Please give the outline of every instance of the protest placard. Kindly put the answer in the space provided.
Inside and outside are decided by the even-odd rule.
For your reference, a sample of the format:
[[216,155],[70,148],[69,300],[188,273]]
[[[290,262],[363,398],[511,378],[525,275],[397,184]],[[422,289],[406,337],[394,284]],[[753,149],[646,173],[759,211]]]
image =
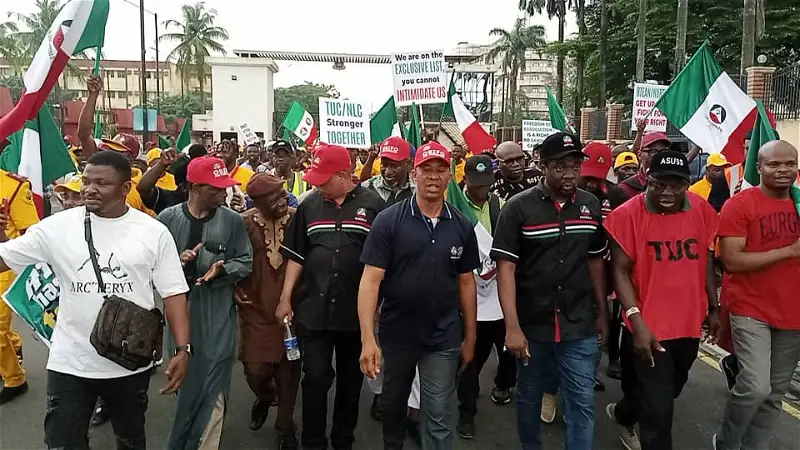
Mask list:
[[251,128],[247,122],[240,124],[238,130],[243,142],[247,145],[258,143],[261,140]]
[[338,145],[349,148],[369,148],[371,144],[370,133],[370,103],[329,98],[319,98],[320,134],[320,142]]
[[56,322],[59,304],[60,285],[50,266],[44,263],[39,263],[29,266],[19,273],[9,288],[2,296],[3,301],[32,329],[38,338],[49,347]]
[[396,106],[409,106],[413,103],[420,104],[447,103],[448,80],[446,73],[446,67],[443,49],[431,51],[398,53],[391,55],[394,86],[394,97]]
[[[633,104],[633,111],[631,125],[631,131],[636,130],[636,123],[645,117],[650,110],[660,98],[663,93],[667,90],[668,86],[654,84],[640,83],[635,83],[634,87]],[[656,107],[648,118],[648,122],[645,131],[652,131],[665,132],[667,125],[667,119]]]
[[551,126],[551,122],[546,120],[522,120],[522,134],[523,150],[531,152],[536,144],[541,143],[548,136],[558,131]]

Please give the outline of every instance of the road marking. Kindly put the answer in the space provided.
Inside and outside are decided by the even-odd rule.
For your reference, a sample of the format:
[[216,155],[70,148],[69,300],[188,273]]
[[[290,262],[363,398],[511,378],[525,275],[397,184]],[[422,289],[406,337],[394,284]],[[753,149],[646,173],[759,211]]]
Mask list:
[[[785,401],[782,402],[783,410],[794,418],[800,421],[800,409]],[[701,352],[698,357],[702,361],[715,370],[720,371],[718,361],[713,358],[705,353]]]

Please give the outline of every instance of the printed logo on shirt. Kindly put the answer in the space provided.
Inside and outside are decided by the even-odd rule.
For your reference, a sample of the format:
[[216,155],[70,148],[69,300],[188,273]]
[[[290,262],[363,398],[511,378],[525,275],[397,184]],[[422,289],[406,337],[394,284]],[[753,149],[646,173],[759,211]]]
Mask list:
[[452,246],[450,252],[450,258],[454,260],[460,259],[462,255],[463,251],[463,247],[459,246],[458,247],[454,246]]
[[698,240],[694,238],[689,238],[684,240],[666,241],[648,241],[647,245],[653,249],[656,262],[661,262],[666,260],[671,261],[679,261],[684,259],[691,260],[698,260],[700,256],[700,248]]
[[[98,253],[97,257],[99,269],[105,283],[104,287],[107,294],[124,294],[133,292],[133,281],[127,281],[128,274],[122,267],[119,261],[113,252],[106,257]],[[80,265],[77,271],[79,276],[88,278],[71,282],[70,286],[72,293],[91,294],[101,293],[97,279],[91,262],[91,258],[87,257],[85,261]],[[107,281],[109,277],[114,281]]]
[[586,205],[581,205],[580,210],[580,219],[591,219],[591,213],[589,209]]
[[367,222],[367,212],[365,208],[358,208],[356,211],[355,220],[366,222]]

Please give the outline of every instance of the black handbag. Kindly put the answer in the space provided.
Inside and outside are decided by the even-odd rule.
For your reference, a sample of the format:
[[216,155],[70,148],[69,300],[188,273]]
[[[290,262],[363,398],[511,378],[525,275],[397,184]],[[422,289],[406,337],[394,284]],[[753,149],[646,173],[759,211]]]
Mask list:
[[107,295],[97,258],[98,256],[93,242],[89,212],[87,210],[85,218],[85,237],[89,250],[91,262],[98,282],[98,289],[103,295],[104,302],[99,312],[90,336],[90,342],[99,355],[131,371],[148,366],[162,357],[162,347],[164,324],[163,315],[159,309],[148,310],[116,295]]

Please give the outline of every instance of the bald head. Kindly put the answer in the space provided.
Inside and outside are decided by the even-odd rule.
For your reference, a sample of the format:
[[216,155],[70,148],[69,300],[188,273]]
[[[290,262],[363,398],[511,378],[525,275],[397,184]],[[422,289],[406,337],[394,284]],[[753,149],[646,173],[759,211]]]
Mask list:
[[502,160],[509,160],[520,157],[524,155],[522,148],[518,143],[511,141],[505,141],[498,145],[495,153],[497,157]]
[[763,163],[770,160],[792,160],[797,161],[798,157],[798,150],[793,145],[786,141],[780,140],[775,140],[765,143],[758,151],[758,162]]

